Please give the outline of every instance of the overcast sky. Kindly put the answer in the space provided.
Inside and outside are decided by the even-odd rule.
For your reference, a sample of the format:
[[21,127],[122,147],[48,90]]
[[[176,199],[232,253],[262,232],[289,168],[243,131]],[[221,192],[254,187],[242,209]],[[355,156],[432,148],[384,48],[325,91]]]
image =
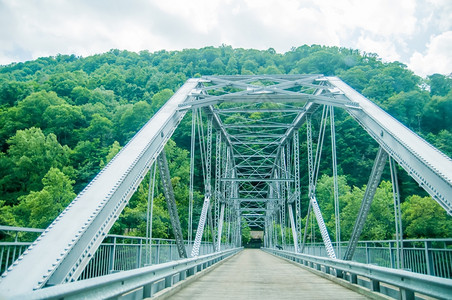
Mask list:
[[282,53],[304,44],[315,44],[345,47],[378,54],[384,61],[401,61],[417,74],[423,76],[435,73],[450,74],[452,70],[452,0],[446,0],[152,0],[0,0],[0,65],[60,54],[74,54],[84,56],[105,52],[113,48],[137,51],[146,49],[152,52],[163,49],[170,50],[226,45],[243,48],[267,49],[271,47]]

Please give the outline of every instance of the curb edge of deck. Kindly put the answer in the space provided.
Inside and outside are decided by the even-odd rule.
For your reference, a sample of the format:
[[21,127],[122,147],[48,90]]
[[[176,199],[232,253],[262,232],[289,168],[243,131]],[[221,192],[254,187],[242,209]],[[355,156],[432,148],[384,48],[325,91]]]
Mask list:
[[161,300],[169,299],[173,295],[178,292],[186,286],[198,280],[212,271],[218,267],[222,265],[222,264],[243,251],[243,249],[236,253],[220,261],[201,271],[192,276],[189,277],[184,280],[178,282],[172,286],[164,289],[155,294],[152,297],[144,299],[154,300],[156,299]]
[[361,286],[352,284],[345,280],[341,279],[329,274],[324,273],[324,272],[313,269],[291,260],[263,251],[266,253],[271,255],[275,257],[286,261],[292,264],[310,272],[321,277],[329,280],[335,283],[348,289],[375,300],[394,300],[391,297],[381,294],[374,292]]

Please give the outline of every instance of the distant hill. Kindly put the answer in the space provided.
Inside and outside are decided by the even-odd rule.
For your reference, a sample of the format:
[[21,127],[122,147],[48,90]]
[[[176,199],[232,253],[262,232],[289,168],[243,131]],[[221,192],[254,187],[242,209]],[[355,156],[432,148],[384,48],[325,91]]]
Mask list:
[[[60,55],[0,67],[0,224],[46,227],[73,198],[182,84],[187,78],[215,74],[293,74],[314,73],[338,76],[358,91],[378,104],[403,123],[448,155],[452,156],[452,78],[434,73],[425,79],[418,77],[399,62],[384,63],[375,55],[351,49],[313,45],[304,45],[283,54],[277,53],[273,50],[235,49],[229,46],[188,49],[182,51],[134,52],[115,50],[87,57]],[[336,120],[339,171],[351,196],[355,187],[361,189],[366,184],[377,148],[376,143],[346,113],[338,110]],[[174,136],[168,154],[180,165],[172,164],[172,176],[180,179],[175,189],[182,221],[187,213],[187,179],[190,126],[188,120],[183,122]],[[143,182],[142,191],[138,191],[113,229],[119,233],[141,234],[145,232],[143,221],[147,184]],[[156,237],[169,237],[169,233],[163,197],[159,194],[154,233]],[[411,204],[412,194],[422,198],[427,195],[405,174],[400,173],[402,200]],[[322,162],[322,170],[331,168],[330,159],[326,155]],[[437,237],[449,229],[446,216]],[[301,128],[301,150],[305,151],[305,136]],[[197,200],[201,199],[202,187],[198,182]],[[307,173],[302,171],[302,183],[307,182]],[[415,222],[406,215],[407,226]],[[307,191],[305,184],[302,191],[305,200]],[[369,238],[382,236],[370,232]],[[412,236],[423,235],[413,230]],[[330,146],[327,141],[325,147],[326,154]],[[327,223],[331,218],[328,214],[325,218]]]

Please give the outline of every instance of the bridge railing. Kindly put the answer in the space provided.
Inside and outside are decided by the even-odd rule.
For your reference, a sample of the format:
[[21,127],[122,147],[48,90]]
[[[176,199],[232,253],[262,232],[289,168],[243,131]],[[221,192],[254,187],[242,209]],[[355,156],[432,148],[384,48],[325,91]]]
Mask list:
[[342,279],[348,281],[350,284],[362,286],[369,289],[374,292],[381,293],[395,299],[418,299],[418,296],[424,296],[433,297],[437,299],[449,299],[451,295],[452,283],[451,279],[442,278],[400,270],[354,262],[315,256],[274,249],[263,248],[264,251],[284,258],[295,262],[312,269],[317,274],[325,276],[340,284]]
[[[359,242],[354,255],[352,261],[391,268],[401,268],[408,271],[446,278],[452,278],[452,239],[418,239],[414,240],[404,240],[403,245],[403,252],[399,251],[399,257],[397,254],[396,240],[366,241]],[[305,246],[303,253],[310,255],[322,257],[328,257],[325,247],[323,243],[310,243]],[[342,242],[339,249],[337,243],[333,243],[335,251],[344,254],[347,248],[349,242]],[[293,245],[286,245],[283,250],[294,251]],[[403,265],[401,263],[403,256]],[[342,258],[342,255],[337,256]]]
[[151,297],[163,289],[171,287],[178,282],[186,279],[222,260],[235,254],[241,250],[241,248],[234,248],[193,258],[189,258],[150,266],[138,269],[125,271],[94,278],[44,288],[23,294],[19,290],[17,295],[14,295],[14,299],[122,299],[145,299]]
[[[167,239],[153,238],[151,242],[147,238],[140,237],[116,235],[108,235],[96,252],[78,279],[80,280],[101,276],[121,271],[130,270],[151,265],[164,263],[179,259],[179,256],[175,240]],[[0,274],[6,271],[23,252],[27,249],[44,229],[27,228],[4,226],[0,226],[0,232],[2,232],[2,236],[0,236]],[[199,255],[209,254],[213,252],[213,245],[209,242],[203,242],[201,245]],[[187,253],[191,253],[192,243],[186,242]],[[227,244],[220,247],[223,251],[234,247],[233,246]]]

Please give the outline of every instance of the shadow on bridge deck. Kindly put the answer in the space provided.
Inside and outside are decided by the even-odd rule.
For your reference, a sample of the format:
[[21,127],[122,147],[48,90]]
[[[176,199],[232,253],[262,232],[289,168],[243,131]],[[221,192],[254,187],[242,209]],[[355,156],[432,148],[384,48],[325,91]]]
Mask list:
[[223,263],[207,274],[187,285],[175,293],[171,293],[170,299],[289,299],[369,299],[364,296],[316,275],[293,264],[257,249],[246,249]]

